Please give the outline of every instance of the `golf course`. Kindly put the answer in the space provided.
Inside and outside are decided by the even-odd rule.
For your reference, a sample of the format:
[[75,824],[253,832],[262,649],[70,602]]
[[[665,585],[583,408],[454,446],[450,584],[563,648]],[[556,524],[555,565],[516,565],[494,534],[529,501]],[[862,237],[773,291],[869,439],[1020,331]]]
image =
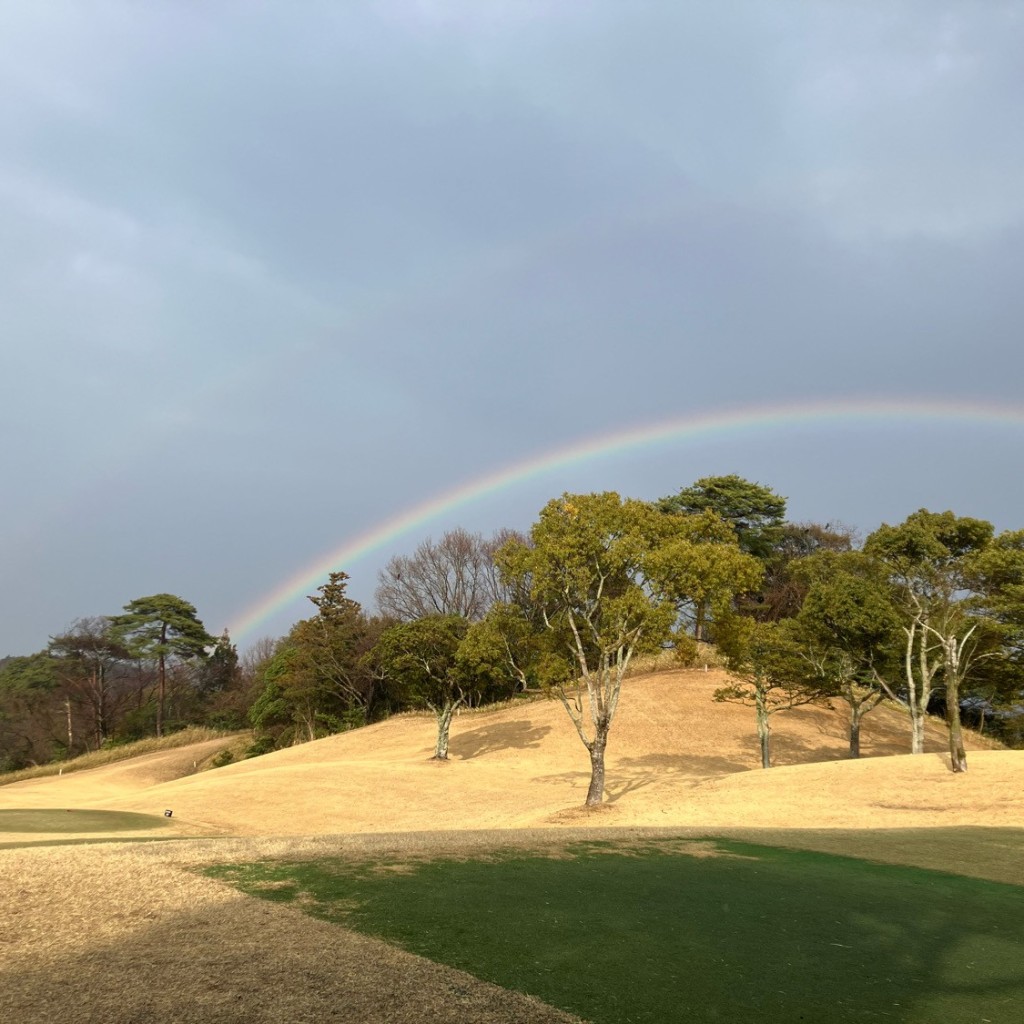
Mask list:
[[20,1022],[271,1021],[470,1022],[795,1021],[1014,1022],[1024,999],[1024,755],[968,733],[969,772],[950,773],[942,721],[929,720],[925,754],[910,757],[907,716],[883,705],[864,720],[861,759],[847,759],[847,721],[841,710],[807,705],[773,718],[773,769],[761,770],[752,710],[711,697],[727,679],[721,671],[675,670],[628,678],[608,747],[606,800],[595,810],[582,807],[590,775],[587,755],[560,704],[542,698],[459,714],[452,725],[449,762],[433,761],[433,716],[411,712],[350,732],[210,769],[231,737],[150,753],[101,767],[0,785],[0,857],[6,893],[0,907],[0,1019]]

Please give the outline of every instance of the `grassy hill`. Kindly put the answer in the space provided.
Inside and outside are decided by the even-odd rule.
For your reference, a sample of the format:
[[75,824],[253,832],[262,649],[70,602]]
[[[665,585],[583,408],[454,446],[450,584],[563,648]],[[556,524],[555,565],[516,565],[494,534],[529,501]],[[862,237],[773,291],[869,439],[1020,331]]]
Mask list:
[[173,808],[176,827],[192,834],[285,835],[539,827],[575,824],[799,828],[919,827],[957,824],[1024,825],[1016,796],[1024,779],[1024,753],[986,749],[987,742],[973,737],[970,773],[954,777],[942,762],[946,734],[941,722],[929,722],[927,754],[917,757],[902,756],[909,746],[908,721],[897,709],[880,708],[865,720],[861,761],[846,760],[846,719],[841,709],[802,708],[773,717],[776,769],[760,770],[752,709],[713,702],[712,693],[727,678],[719,671],[672,671],[627,679],[609,746],[607,804],[596,815],[581,808],[589,776],[587,755],[559,703],[545,700],[460,714],[453,725],[450,763],[431,761],[434,724],[431,715],[406,714],[372,726],[200,773],[193,770],[202,758],[211,756],[218,741],[157,753],[69,777],[34,780],[0,788],[0,807],[73,806],[157,814]]

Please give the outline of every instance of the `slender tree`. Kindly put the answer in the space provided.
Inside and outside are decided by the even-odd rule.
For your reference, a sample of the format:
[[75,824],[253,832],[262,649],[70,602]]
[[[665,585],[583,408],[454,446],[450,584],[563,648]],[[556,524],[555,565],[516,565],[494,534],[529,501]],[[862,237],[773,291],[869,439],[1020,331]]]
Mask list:
[[130,657],[129,651],[114,631],[111,619],[107,617],[91,617],[77,620],[61,634],[51,637],[48,650],[54,658],[58,673],[68,691],[88,709],[93,740],[97,750],[109,735],[126,692],[116,687],[117,671]]
[[792,634],[791,621],[780,623],[761,623],[744,616],[734,615],[716,625],[715,635],[720,651],[725,654],[728,668],[735,678],[734,682],[715,691],[714,700],[752,706],[755,710],[762,768],[771,768],[771,720],[774,715],[802,705],[827,702],[830,695],[824,680],[808,672],[802,663],[798,644]]
[[979,661],[991,655],[986,625],[974,611],[971,587],[972,563],[992,542],[993,526],[984,520],[955,516],[952,512],[934,513],[921,508],[896,527],[885,524],[869,536],[864,550],[884,564],[902,607],[904,636],[904,669],[912,719],[912,753],[924,752],[924,723],[931,692],[940,679],[944,687],[952,771],[963,772],[968,768],[960,717],[960,692],[965,680]]

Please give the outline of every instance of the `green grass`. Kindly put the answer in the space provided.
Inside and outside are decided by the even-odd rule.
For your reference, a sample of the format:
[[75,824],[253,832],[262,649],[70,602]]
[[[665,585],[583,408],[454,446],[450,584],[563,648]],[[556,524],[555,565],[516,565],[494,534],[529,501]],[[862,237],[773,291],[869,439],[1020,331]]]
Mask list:
[[561,857],[510,853],[483,859],[359,864],[338,860],[303,863],[268,863],[212,869],[250,894],[295,903],[306,911],[373,935],[508,988],[521,990],[598,1023],[710,1021],[719,1024],[896,1021],[906,1024],[1017,1022],[1024,1004],[1024,888],[926,870],[868,862],[827,854],[717,840],[718,857],[685,855],[686,842],[663,840],[630,849],[611,844],[578,844]]
[[162,816],[140,813],[85,809],[81,810],[48,809],[0,809],[0,833],[62,834],[85,833],[112,833],[164,828],[170,822]]

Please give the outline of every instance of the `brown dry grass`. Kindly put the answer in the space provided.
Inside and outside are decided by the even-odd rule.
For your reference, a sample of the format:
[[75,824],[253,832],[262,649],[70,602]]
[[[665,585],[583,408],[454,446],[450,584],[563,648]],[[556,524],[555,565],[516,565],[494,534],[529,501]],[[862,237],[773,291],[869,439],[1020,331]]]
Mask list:
[[66,761],[52,762],[10,772],[0,773],[0,786],[32,779],[72,773],[104,766],[135,758],[149,753],[191,746],[214,739],[222,739],[221,750],[238,745],[240,737],[249,737],[248,733],[236,733],[195,726],[161,737],[151,737],[133,742],[92,751]]
[[[109,1022],[176,1021],[556,1021],[569,1017],[280,906],[252,900],[188,870],[200,863],[277,856],[478,851],[515,842],[532,846],[582,835],[576,827],[600,825],[614,836],[661,834],[726,834],[884,858],[862,831],[928,829],[948,838],[936,846],[937,865],[957,870],[949,857],[967,857],[972,847],[962,826],[1000,825],[1024,829],[1024,753],[972,746],[970,773],[954,777],[944,764],[944,730],[930,723],[926,756],[903,757],[909,734],[903,714],[884,708],[867,718],[863,761],[843,761],[846,739],[840,714],[810,707],[775,718],[776,769],[760,772],[751,710],[712,702],[711,692],[724,681],[720,672],[669,671],[628,680],[609,748],[609,802],[596,816],[579,810],[588,780],[587,757],[559,704],[542,701],[460,716],[453,726],[450,764],[431,762],[433,719],[415,715],[199,774],[193,768],[221,740],[69,776],[20,782],[0,789],[0,807],[94,807],[157,813],[172,807],[178,836],[240,836],[169,843],[0,850],[7,891],[0,912],[0,1020]],[[922,844],[908,841],[894,859],[912,860]]]

